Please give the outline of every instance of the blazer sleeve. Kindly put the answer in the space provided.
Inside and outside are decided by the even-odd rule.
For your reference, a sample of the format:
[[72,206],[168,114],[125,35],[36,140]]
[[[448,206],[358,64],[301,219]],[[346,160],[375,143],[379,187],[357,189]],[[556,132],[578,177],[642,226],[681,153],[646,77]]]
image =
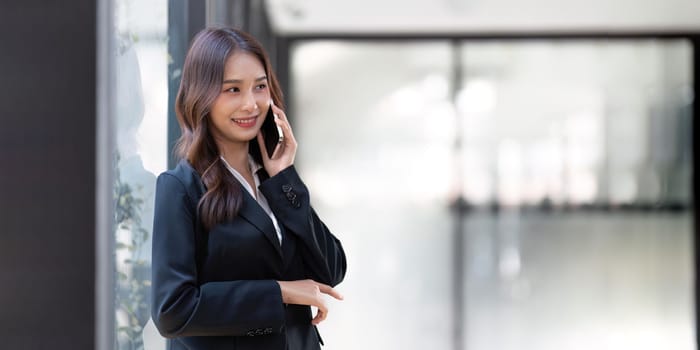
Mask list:
[[198,283],[195,233],[196,235],[196,204],[187,193],[186,187],[180,179],[168,173],[162,173],[157,180],[155,201],[152,254],[152,317],[157,328],[162,335],[169,338],[183,336],[213,336],[224,335],[233,336],[270,334],[281,332],[284,325],[284,307],[278,282],[271,280],[247,280]]
[[309,276],[316,281],[333,286],[339,284],[344,278],[346,271],[346,257],[342,246],[340,242],[320,219],[310,204],[310,196],[307,188],[300,178],[294,166],[293,164],[262,183],[259,188],[264,195],[276,217],[288,228],[287,232],[290,232],[300,238],[303,244],[302,257],[309,269]]

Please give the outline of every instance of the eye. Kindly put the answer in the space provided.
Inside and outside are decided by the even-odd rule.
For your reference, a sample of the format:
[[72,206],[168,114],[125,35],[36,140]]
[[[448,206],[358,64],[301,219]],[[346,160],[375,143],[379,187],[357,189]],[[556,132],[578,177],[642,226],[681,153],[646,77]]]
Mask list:
[[266,88],[267,86],[267,85],[263,83],[264,84],[260,84],[255,87],[260,90],[261,90]]
[[225,90],[227,92],[238,92],[240,91],[238,87],[232,87]]

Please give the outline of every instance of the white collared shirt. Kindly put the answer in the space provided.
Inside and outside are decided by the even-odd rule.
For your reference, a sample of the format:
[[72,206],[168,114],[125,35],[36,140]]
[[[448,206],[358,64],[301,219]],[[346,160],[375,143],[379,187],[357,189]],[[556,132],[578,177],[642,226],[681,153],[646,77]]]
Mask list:
[[241,174],[228,164],[226,160],[221,155],[220,158],[228,169],[241,184],[263,209],[271,219],[281,245],[282,239],[281,230],[277,221],[266,199],[258,188],[260,186],[260,182],[257,171],[263,167],[256,163],[250,154],[248,154],[248,160],[250,168],[251,169],[255,184],[255,191]]

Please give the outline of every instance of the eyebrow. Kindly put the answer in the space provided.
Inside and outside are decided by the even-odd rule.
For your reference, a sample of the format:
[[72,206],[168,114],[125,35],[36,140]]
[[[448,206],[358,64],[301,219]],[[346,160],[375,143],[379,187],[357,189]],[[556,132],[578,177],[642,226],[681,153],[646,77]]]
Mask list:
[[[232,83],[234,84],[243,82],[243,80],[237,79],[228,79],[223,81],[223,84],[227,84],[227,83],[231,84]],[[256,82],[263,81],[267,80],[267,76],[261,76],[255,80]]]

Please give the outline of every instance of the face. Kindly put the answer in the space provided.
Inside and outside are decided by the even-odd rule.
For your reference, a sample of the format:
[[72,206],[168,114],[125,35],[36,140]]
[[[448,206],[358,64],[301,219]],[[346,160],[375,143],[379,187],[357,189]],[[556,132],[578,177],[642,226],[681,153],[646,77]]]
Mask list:
[[260,61],[252,54],[240,51],[230,55],[225,64],[223,80],[219,94],[211,106],[210,117],[210,123],[212,127],[212,133],[216,142],[222,150],[230,146],[237,144],[245,146],[248,142],[256,137],[266,115],[271,99],[268,81],[264,68]]

